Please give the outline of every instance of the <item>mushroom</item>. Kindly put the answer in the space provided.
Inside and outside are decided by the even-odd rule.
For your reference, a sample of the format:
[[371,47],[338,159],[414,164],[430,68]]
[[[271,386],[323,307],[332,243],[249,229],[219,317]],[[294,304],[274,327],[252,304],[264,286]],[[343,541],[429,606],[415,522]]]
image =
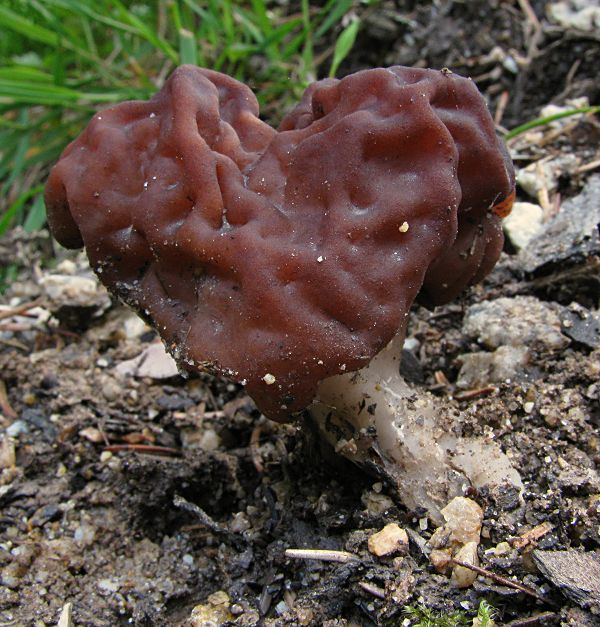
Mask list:
[[[223,74],[191,66],[180,66],[151,100],[122,103],[97,113],[82,134],[69,145],[50,174],[45,193],[50,228],[65,247],[85,246],[91,265],[103,283],[155,327],[182,370],[215,372],[245,384],[260,410],[271,419],[285,421],[307,408],[331,440],[332,415],[356,433],[354,459],[362,463],[380,445],[364,444],[399,423],[410,425],[423,413],[419,408],[404,422],[415,394],[398,376],[398,362],[409,310],[415,298],[430,306],[450,300],[470,284],[480,280],[494,266],[504,242],[499,219],[509,210],[515,192],[511,161],[475,84],[451,72],[397,67],[361,71],[339,80],[325,79],[309,86],[299,104],[275,130],[258,118],[258,101],[246,86]],[[379,407],[377,415],[358,411],[363,402]],[[391,439],[377,454],[390,457]],[[438,495],[426,505],[435,511]]]

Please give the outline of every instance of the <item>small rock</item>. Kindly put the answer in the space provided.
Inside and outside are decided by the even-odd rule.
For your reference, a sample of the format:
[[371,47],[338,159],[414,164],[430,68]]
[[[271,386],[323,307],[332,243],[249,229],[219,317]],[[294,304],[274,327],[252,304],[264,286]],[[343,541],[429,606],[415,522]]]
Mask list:
[[107,401],[112,402],[122,397],[123,392],[123,386],[118,383],[113,379],[107,376],[102,383],[102,394]]
[[[546,275],[554,269],[564,270],[565,265],[579,265],[591,256],[600,254],[600,233],[597,226],[600,221],[600,204],[597,200],[600,196],[600,174],[589,178],[586,186],[581,194],[563,203],[558,214],[543,226],[543,228],[527,247],[522,250],[518,256],[519,265],[527,273],[538,275]],[[592,265],[590,272],[595,272]]]
[[17,438],[19,435],[29,433],[29,428],[26,422],[22,420],[16,420],[10,425],[6,429],[6,434],[13,438]]
[[495,546],[485,551],[486,555],[491,555],[497,557],[508,555],[512,552],[513,549],[509,543],[505,541],[499,543]]
[[465,497],[455,497],[441,512],[445,520],[444,528],[449,534],[449,539],[451,543],[459,544],[463,545],[470,542],[474,542],[478,545],[480,541],[480,535],[483,518],[483,512],[480,506],[474,501]]
[[234,514],[230,523],[229,527],[232,533],[241,533],[247,530],[252,526],[244,512],[238,512]]
[[375,516],[383,513],[392,508],[394,504],[391,498],[384,494],[379,494],[371,490],[367,490],[362,493],[361,500],[370,515],[374,515]]
[[[478,565],[477,549],[480,542],[481,530],[483,519],[483,512],[480,506],[470,499],[463,497],[455,497],[441,512],[446,523],[437,529],[429,540],[429,544],[432,548],[430,559],[433,566],[440,572],[445,572],[453,559],[471,564]],[[458,587],[462,588],[471,586],[477,577],[476,573],[465,567],[453,566],[452,580]]]
[[48,522],[58,519],[62,514],[62,512],[58,505],[54,504],[49,504],[38,509],[29,520],[30,524],[34,527],[41,527]]
[[45,274],[40,277],[39,284],[43,289],[46,295],[54,305],[63,305],[82,307],[97,307],[105,309],[110,306],[110,299],[106,291],[95,278],[83,276],[77,276],[62,274]]
[[76,529],[74,533],[74,540],[81,546],[90,546],[94,543],[96,535],[95,527],[89,524],[82,522]]
[[562,329],[563,334],[580,344],[590,349],[594,349],[600,347],[600,314],[592,312],[577,304],[573,304],[566,309],[561,317]]
[[557,308],[530,296],[519,296],[512,298],[506,297],[473,305],[467,311],[463,324],[463,331],[467,335],[475,338],[488,348],[495,349],[501,346],[531,346],[548,351],[563,349],[569,344],[569,340],[561,333],[561,324]]
[[275,607],[275,611],[279,617],[282,615],[290,609],[284,600],[281,600]]
[[190,616],[184,624],[184,627],[207,627],[210,625],[222,625],[234,619],[230,611],[231,604],[230,599],[226,592],[222,591],[218,591],[208,596],[207,603],[195,606],[192,611]]
[[215,430],[210,428],[206,428],[202,433],[198,441],[198,445],[204,450],[209,451],[214,451],[218,449],[221,444],[221,439]]
[[39,280],[39,284],[50,304],[50,309],[55,318],[61,323],[72,328],[86,328],[92,319],[99,316],[111,307],[111,300],[106,289],[92,276],[88,276],[61,274],[43,274]]
[[78,435],[83,438],[91,442],[96,443],[101,443],[105,441],[103,433],[99,430],[93,427],[87,427],[79,431]]
[[460,356],[459,360],[462,364],[456,383],[457,387],[463,389],[472,389],[485,386],[491,383],[497,383],[516,378],[516,374],[529,362],[529,350],[525,347],[501,346],[492,353],[486,352],[468,353]]
[[576,492],[582,491],[587,493],[600,491],[600,477],[594,468],[580,468],[568,466],[561,470],[557,478],[557,484],[562,490]]
[[102,579],[98,581],[98,587],[103,591],[109,593],[113,593],[118,591],[120,586],[118,580],[105,578],[107,579]]
[[21,415],[22,418],[29,426],[40,430],[43,438],[49,442],[54,442],[58,435],[58,430],[55,424],[50,419],[50,415],[41,408],[36,407],[32,408],[26,408],[22,410]]
[[408,552],[409,539],[406,531],[395,523],[389,523],[380,531],[370,536],[368,540],[368,548],[371,553],[379,557]]
[[16,463],[16,457],[14,443],[8,438],[0,438],[0,470],[14,468]]
[[121,376],[134,376],[140,378],[165,379],[180,375],[176,363],[172,356],[168,354],[162,342],[158,341],[149,345],[141,354],[134,358],[120,363],[115,368],[116,373]]
[[[476,572],[463,566],[455,565],[453,569],[451,581],[459,588],[466,588],[472,586],[478,575]],[[479,543],[473,542],[468,542],[455,554],[454,559],[471,565],[478,566],[479,564],[477,549]]]
[[512,210],[508,217],[503,220],[503,226],[505,233],[515,248],[520,250],[526,247],[542,228],[543,214],[543,209],[539,205],[526,202],[516,202],[513,206]]
[[537,199],[539,192],[545,189],[549,192],[555,191],[558,187],[558,180],[560,176],[573,170],[580,164],[576,156],[572,154],[565,154],[543,162],[535,162],[522,169],[518,170],[516,177],[519,185],[529,196]]
[[28,569],[15,562],[14,562],[4,567],[0,573],[0,583],[4,586],[10,589],[15,589],[19,587],[22,578]]
[[123,329],[126,339],[134,339],[139,337],[148,330],[148,327],[144,321],[138,316],[132,313],[126,317],[126,318],[123,322]]
[[40,548],[32,543],[28,544],[22,544],[11,551],[12,556],[15,558],[16,562],[25,568],[29,567],[35,558]]
[[600,7],[596,6],[596,3],[588,0],[565,0],[557,2],[550,2],[547,6],[546,10],[549,18],[554,22],[566,29],[574,29],[592,33],[600,28]]
[[415,383],[423,383],[425,379],[422,365],[416,355],[411,351],[404,349],[402,352],[402,357],[400,361],[400,375],[406,380]]
[[451,558],[452,560],[451,549],[433,549],[430,554],[429,558],[431,563],[436,570],[441,573],[445,572],[450,564]]
[[162,410],[171,411],[185,411],[194,405],[194,401],[190,398],[182,394],[173,393],[175,394],[166,394],[159,397],[156,401],[156,406]]

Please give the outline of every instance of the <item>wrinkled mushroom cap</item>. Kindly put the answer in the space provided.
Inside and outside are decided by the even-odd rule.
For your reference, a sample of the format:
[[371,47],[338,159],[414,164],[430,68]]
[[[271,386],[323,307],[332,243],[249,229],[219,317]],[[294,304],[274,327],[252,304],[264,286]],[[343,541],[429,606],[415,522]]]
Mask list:
[[259,120],[257,100],[248,88],[226,75],[190,66],[181,66],[149,102],[126,102],[97,113],[79,138],[68,147],[52,171],[46,189],[48,217],[54,235],[65,247],[85,246],[92,266],[105,285],[152,323],[183,369],[215,371],[244,383],[264,414],[279,420],[309,405],[322,378],[364,367],[403,326],[410,306],[419,293],[426,303],[443,302],[492,269],[503,243],[496,207],[506,208],[514,186],[512,167],[483,101],[472,82],[449,72],[396,67],[363,71],[339,80],[328,79],[309,86],[300,104],[284,119],[278,132]]

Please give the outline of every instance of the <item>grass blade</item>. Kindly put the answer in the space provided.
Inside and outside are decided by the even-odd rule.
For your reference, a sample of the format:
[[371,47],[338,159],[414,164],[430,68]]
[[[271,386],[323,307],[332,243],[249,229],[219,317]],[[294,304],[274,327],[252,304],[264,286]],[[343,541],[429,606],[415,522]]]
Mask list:
[[360,24],[359,20],[354,20],[342,31],[336,41],[333,57],[329,73],[329,77],[335,77],[339,66],[350,52],[354,45]]
[[349,11],[353,4],[353,0],[343,0],[335,2],[333,7],[329,13],[320,25],[315,32],[315,37],[321,37],[333,26],[338,23],[339,23],[343,16]]
[[198,61],[197,48],[195,38],[193,33],[186,29],[180,28],[178,32],[179,36],[179,53],[180,63],[197,65]]
[[44,226],[46,219],[46,212],[43,194],[39,193],[36,197],[27,215],[23,225],[24,230],[28,233],[39,230]]
[[44,187],[43,185],[38,185],[21,194],[12,205],[11,204],[0,218],[0,235],[3,235],[8,229],[21,211],[26,202],[35,195],[39,194],[43,191]]
[[507,140],[511,139],[531,129],[549,124],[554,121],[575,115],[589,113],[600,113],[600,106],[588,106],[569,110],[558,113],[548,116],[538,118],[529,121],[512,129],[505,134],[504,138]]

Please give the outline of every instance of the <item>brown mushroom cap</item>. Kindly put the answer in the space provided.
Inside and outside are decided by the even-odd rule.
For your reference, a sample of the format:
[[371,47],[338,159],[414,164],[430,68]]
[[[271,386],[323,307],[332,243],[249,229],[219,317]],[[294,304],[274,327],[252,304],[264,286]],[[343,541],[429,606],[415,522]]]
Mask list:
[[280,420],[310,404],[321,379],[365,366],[396,334],[423,285],[423,298],[433,303],[450,298],[467,284],[482,277],[495,263],[503,242],[495,207],[508,199],[513,189],[512,167],[474,83],[449,72],[397,67],[362,71],[340,80],[329,79],[310,85],[298,107],[284,119],[278,132],[259,120],[257,100],[248,88],[226,75],[190,66],[181,66],[149,102],[127,102],[100,112],[66,150],[52,171],[45,191],[49,222],[55,237],[68,248],[85,245],[92,266],[104,284],[153,324],[183,369],[215,371],[247,384],[248,392],[267,416]]

